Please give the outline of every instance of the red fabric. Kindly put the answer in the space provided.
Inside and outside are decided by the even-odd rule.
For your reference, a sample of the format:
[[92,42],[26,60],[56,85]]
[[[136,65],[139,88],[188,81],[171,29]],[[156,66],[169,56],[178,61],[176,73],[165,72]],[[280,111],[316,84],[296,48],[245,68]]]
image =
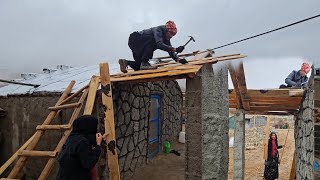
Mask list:
[[272,158],[274,158],[277,152],[276,138],[275,137],[273,138],[272,136]]
[[169,32],[174,36],[177,32],[176,24],[172,21],[168,21],[165,25],[166,30]]
[[91,170],[91,180],[97,180],[97,173],[95,165]]
[[306,72],[304,73],[308,74],[310,70],[310,65],[307,63],[303,63],[301,67],[301,71]]

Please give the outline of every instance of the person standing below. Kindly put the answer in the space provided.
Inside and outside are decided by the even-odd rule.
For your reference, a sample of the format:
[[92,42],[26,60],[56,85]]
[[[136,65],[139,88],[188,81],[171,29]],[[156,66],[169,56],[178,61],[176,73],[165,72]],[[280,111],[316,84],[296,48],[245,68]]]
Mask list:
[[278,142],[276,133],[274,132],[273,131],[270,135],[269,141],[268,144],[268,156],[266,161],[265,162],[264,179],[267,180],[273,180],[278,179],[279,175],[279,171],[278,167],[279,161],[279,156],[278,149],[279,149],[285,146],[278,146]]
[[282,84],[281,86],[280,84],[280,88],[305,88],[306,85],[308,80],[307,74],[309,73],[310,69],[311,69],[309,64],[307,63],[303,63],[300,70],[298,71],[293,70],[288,76],[285,80],[285,82],[287,85]]
[[170,40],[172,37],[176,35],[177,31],[176,25],[173,21],[169,21],[164,25],[162,25],[148,29],[143,30],[139,32],[134,32],[130,34],[128,42],[128,47],[132,50],[134,61],[130,61],[123,59],[119,59],[120,69],[123,73],[126,73],[129,66],[136,71],[139,70],[146,70],[155,69],[158,67],[150,65],[149,61],[153,56],[153,52],[158,49],[168,52],[171,58],[180,63],[183,64],[189,63],[184,59],[180,59],[177,55],[177,53],[181,53],[184,49],[184,46],[180,46],[176,48],[172,47]]
[[103,136],[99,133],[97,133],[98,119],[93,116],[89,115],[83,115],[75,120],[73,123],[73,127],[72,131],[63,147],[62,151],[59,154],[57,159],[60,166],[57,177],[58,180],[91,180],[93,175],[95,176],[94,168],[96,163],[97,163],[102,150],[100,146],[103,139],[105,135]]

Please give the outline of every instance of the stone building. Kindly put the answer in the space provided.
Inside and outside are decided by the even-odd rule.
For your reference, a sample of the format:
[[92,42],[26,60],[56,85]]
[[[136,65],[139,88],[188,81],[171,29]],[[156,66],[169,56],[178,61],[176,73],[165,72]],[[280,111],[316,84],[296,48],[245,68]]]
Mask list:
[[[113,85],[113,97],[117,147],[119,159],[119,166],[121,174],[121,179],[130,179],[137,167],[143,167],[149,160],[161,152],[164,141],[174,141],[181,129],[181,122],[182,93],[178,83],[174,80],[168,80],[154,82]],[[62,68],[59,66],[56,70],[48,72],[47,70],[42,74],[38,74],[22,82],[41,85],[37,88],[30,86],[10,85],[0,88],[0,107],[7,110],[7,117],[0,117],[0,130],[3,134],[4,138],[0,146],[0,163],[2,164],[23,144],[32,136],[37,125],[42,124],[49,112],[48,107],[53,106],[58,100],[60,96],[72,79],[76,81],[73,92],[89,83],[91,76],[99,73],[99,66],[86,66],[71,68]],[[44,135],[38,146],[37,150],[53,150],[63,134],[63,131],[53,131]],[[42,170],[45,162],[34,158],[36,160],[30,160],[24,170],[26,175],[26,179],[36,179]],[[93,114],[99,118],[103,126],[103,108],[101,108],[101,92],[98,91],[96,98]],[[54,124],[67,124],[71,116],[71,110],[64,111],[55,119]],[[118,64],[114,65],[110,64],[110,74],[118,73]],[[55,168],[50,176],[53,180],[58,169]],[[106,166],[104,161],[99,162],[100,169]],[[102,171],[101,176],[108,176],[108,173]]]

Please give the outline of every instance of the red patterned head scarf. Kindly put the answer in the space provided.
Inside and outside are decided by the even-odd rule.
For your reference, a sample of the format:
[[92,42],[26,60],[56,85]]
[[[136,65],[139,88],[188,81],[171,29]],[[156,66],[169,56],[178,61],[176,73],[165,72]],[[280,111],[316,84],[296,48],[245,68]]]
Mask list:
[[170,20],[167,22],[166,22],[165,26],[166,30],[174,36],[177,32],[176,24],[172,21]]
[[309,73],[310,69],[310,65],[307,63],[303,63],[301,67],[301,71],[302,71],[307,74]]

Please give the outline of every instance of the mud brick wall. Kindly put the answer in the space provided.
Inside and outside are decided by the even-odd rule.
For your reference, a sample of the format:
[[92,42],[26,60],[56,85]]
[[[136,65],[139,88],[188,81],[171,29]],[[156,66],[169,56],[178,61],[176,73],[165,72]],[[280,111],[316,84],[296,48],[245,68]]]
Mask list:
[[313,179],[314,147],[314,95],[313,76],[311,76],[308,85],[308,87],[305,93],[304,98],[297,116],[295,122],[295,135],[296,157],[296,180],[305,179],[309,179],[309,180]]
[[[137,168],[141,168],[146,165],[148,152],[148,130],[150,97],[152,95],[160,95],[161,99],[161,112],[160,116],[161,130],[161,148],[164,141],[168,140],[172,142],[177,138],[178,134],[181,130],[182,120],[181,122],[182,93],[178,84],[176,81],[161,81],[161,82],[121,85],[114,87],[113,92],[114,106],[117,147],[119,159],[119,167],[121,175],[121,179],[130,179]],[[99,170],[104,179],[108,179],[108,169],[103,169],[105,160],[101,160],[100,167],[104,170]],[[102,117],[103,109],[101,109],[99,113],[99,117]],[[103,127],[103,119],[100,118],[101,124]]]
[[[0,118],[0,131],[3,135],[3,140],[0,145],[0,164],[2,164],[10,158],[16,150],[28,140],[35,132],[36,126],[43,123],[49,113],[48,107],[54,106],[58,100],[61,94],[47,94],[35,94],[32,96],[22,96],[4,97],[0,97],[0,106],[7,111],[7,116]],[[33,158],[28,160],[26,166],[21,174],[26,179],[37,179],[43,168],[46,162],[43,158]],[[52,131],[49,133],[45,133],[43,137],[40,141],[37,147],[37,150],[54,150],[64,131]],[[70,118],[72,113],[69,109],[68,111],[63,111],[54,120],[52,124],[66,124]],[[54,168],[49,179],[56,179],[57,168]],[[10,168],[0,177],[8,175]]]

